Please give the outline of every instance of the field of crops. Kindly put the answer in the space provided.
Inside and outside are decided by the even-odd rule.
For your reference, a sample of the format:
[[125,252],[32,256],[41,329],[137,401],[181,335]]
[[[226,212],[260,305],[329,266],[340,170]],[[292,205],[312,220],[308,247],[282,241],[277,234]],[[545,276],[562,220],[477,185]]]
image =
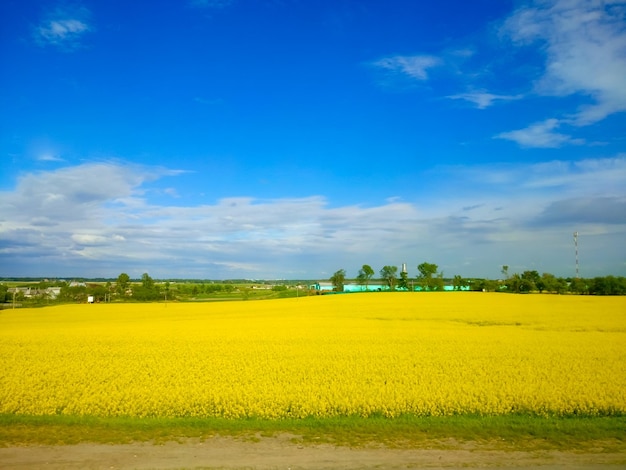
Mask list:
[[212,416],[231,418],[254,417],[274,419],[289,417],[356,415],[396,416],[407,413],[419,415],[484,414],[623,415],[626,411],[626,297],[452,293],[381,293],[307,297],[284,300],[186,304],[182,303],[70,305],[38,309],[0,310],[0,414],[199,417]]

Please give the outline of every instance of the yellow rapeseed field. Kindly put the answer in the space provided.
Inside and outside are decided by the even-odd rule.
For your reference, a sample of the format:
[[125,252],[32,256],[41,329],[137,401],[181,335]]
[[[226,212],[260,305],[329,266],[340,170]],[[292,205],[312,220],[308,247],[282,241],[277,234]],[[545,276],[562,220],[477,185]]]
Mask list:
[[65,305],[40,309],[0,310],[0,414],[52,415],[206,417],[211,416],[231,418],[254,417],[273,418],[377,414],[392,417],[404,414],[429,415],[526,413],[544,415],[613,415],[626,413],[626,297],[451,293],[379,293],[308,297],[270,301],[203,303]]

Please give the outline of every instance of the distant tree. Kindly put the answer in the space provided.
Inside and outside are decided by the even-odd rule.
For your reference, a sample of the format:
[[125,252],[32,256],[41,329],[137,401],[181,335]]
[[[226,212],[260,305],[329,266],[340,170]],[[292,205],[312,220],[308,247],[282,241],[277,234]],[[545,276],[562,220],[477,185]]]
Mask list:
[[107,292],[106,286],[99,284],[89,284],[87,287],[87,294],[93,296],[96,302],[101,302],[105,300],[108,290]]
[[537,283],[540,282],[540,276],[536,270],[531,271],[527,270],[522,273],[521,277],[520,292],[530,292],[538,289]]
[[141,280],[142,286],[144,289],[150,290],[154,288],[155,284],[154,285],[154,280],[150,277],[148,273],[144,273],[142,276]]
[[538,276],[538,277],[535,281],[535,286],[539,293],[543,293],[544,290],[546,290],[546,286],[544,277],[542,276]]
[[358,285],[362,286],[366,285],[366,281],[364,273],[360,270],[359,269],[359,273],[358,273],[356,278]]
[[369,282],[372,277],[374,274],[374,270],[369,265],[365,264],[364,264],[360,270],[357,276],[357,279],[360,285],[365,285],[366,289],[368,289]]
[[245,287],[242,287],[240,291],[241,291],[242,300],[248,300],[250,296],[250,293],[252,289],[248,286],[243,286]]
[[497,291],[500,287],[500,283],[497,280],[483,279],[480,285],[480,290],[488,292],[493,292]]
[[223,285],[221,284],[211,284],[206,286],[205,291],[207,294],[211,294],[219,292],[223,290]]
[[342,292],[344,291],[344,287],[346,272],[344,269],[340,269],[337,271],[331,276],[330,281],[331,281],[333,286],[333,290],[338,292]]
[[540,292],[546,291],[561,294],[566,290],[567,286],[563,279],[557,279],[553,274],[547,273],[542,273],[540,280],[537,281],[537,287]]
[[398,287],[403,289],[410,290],[409,283],[408,273],[405,271],[400,272],[400,277],[398,281]]
[[562,294],[567,292],[568,290],[568,286],[567,281],[563,278],[560,277],[556,279],[556,283],[554,287],[554,292],[558,294]]
[[160,300],[163,298],[158,287],[156,285],[154,281],[149,275],[148,273],[144,273],[141,278],[141,285],[133,287],[133,299],[141,301],[153,301]]
[[433,277],[437,272],[438,266],[435,264],[424,262],[417,266],[419,274],[417,278],[418,284],[424,290],[434,290],[439,283],[435,283]]
[[521,288],[521,278],[519,274],[518,273],[514,273],[514,274],[508,277],[505,282],[505,285],[507,292],[519,293]]
[[587,283],[587,281],[581,278],[574,278],[569,280],[569,291],[573,293],[581,294],[585,294],[589,293]]
[[459,291],[466,283],[460,275],[455,275],[453,279],[453,286],[454,290]]
[[122,273],[118,276],[117,280],[116,285],[117,292],[123,296],[128,288],[130,282],[130,278],[128,274],[126,273]]
[[133,299],[140,301],[157,301],[162,299],[161,295],[158,289],[155,288],[151,289],[147,289],[142,286],[138,286],[133,289]]
[[380,275],[382,279],[386,282],[390,290],[395,290],[395,287],[397,279],[397,266],[384,266],[380,271]]
[[164,295],[164,299],[167,301],[169,298],[171,301],[172,297],[170,291],[170,282],[168,281],[166,281],[164,286],[165,288]]
[[432,279],[432,290],[439,291],[443,291],[445,286],[445,284],[443,276],[443,272],[440,272],[437,276]]
[[501,272],[504,278],[504,279],[508,279],[509,275],[508,272],[509,266],[507,265],[503,265],[501,269]]
[[590,280],[589,285],[589,293],[596,295],[626,295],[626,278],[609,275],[610,276],[596,277]]
[[66,286],[61,287],[60,293],[58,297],[59,300],[63,301],[86,302],[87,300],[87,288],[84,284],[82,285],[69,286],[69,284],[64,285]]

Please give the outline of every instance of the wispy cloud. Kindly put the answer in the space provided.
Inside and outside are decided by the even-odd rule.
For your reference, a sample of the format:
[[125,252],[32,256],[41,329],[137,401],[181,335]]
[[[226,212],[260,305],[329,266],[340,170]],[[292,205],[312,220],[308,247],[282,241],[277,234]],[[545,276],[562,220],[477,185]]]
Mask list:
[[[615,269],[615,250],[622,246],[625,232],[623,182],[626,178],[626,156],[610,159],[575,162],[556,161],[546,164],[440,168],[442,190],[429,201],[388,200],[372,206],[353,205],[333,206],[322,196],[261,200],[249,197],[226,197],[213,204],[165,206],[152,189],[160,177],[183,175],[180,171],[113,163],[86,164],[48,172],[33,173],[22,176],[14,190],[0,193],[0,275],[33,272],[44,275],[116,275],[125,270],[135,277],[147,271],[156,276],[199,277],[322,277],[340,268],[355,270],[365,262],[374,265],[407,262],[414,266],[427,259],[440,264],[449,274],[496,275],[501,264],[520,266],[535,260],[558,274],[566,264],[561,237],[575,229],[588,238],[585,245],[597,247],[598,270]],[[596,217],[591,214],[605,203],[605,210]],[[177,189],[170,184],[163,191],[170,192]],[[602,231],[602,239],[590,239]],[[492,264],[494,273],[483,271]]]
[[89,10],[82,6],[76,6],[71,8],[65,7],[60,7],[48,13],[40,23],[34,28],[33,33],[34,39],[36,43],[42,46],[51,45],[63,50],[74,50],[81,47],[83,36],[87,33],[93,31],[93,27],[90,23],[91,14]]
[[401,74],[417,80],[428,80],[428,70],[443,64],[440,58],[430,55],[415,55],[413,56],[396,56],[384,58],[373,63],[373,65],[391,72]]
[[562,97],[578,94],[588,96],[594,103],[581,106],[567,117],[572,125],[585,126],[600,121],[614,113],[626,111],[626,88],[624,78],[626,74],[626,15],[623,2],[591,0],[537,0],[519,9],[503,24],[502,32],[518,46],[535,46],[538,42],[545,51],[545,69],[543,75],[535,82],[534,91],[540,95]]
[[53,154],[45,153],[46,154],[39,155],[36,159],[41,162],[64,162],[65,160],[63,158]]
[[557,132],[555,131],[560,125],[559,120],[552,118],[541,122],[535,123],[525,128],[511,131],[503,132],[495,136],[494,138],[514,141],[523,147],[532,148],[557,148],[567,144],[572,145],[580,145],[584,144],[584,140],[575,138],[569,135]]
[[[486,109],[495,105],[540,97],[550,97],[556,100],[569,98],[557,107],[564,110],[558,114],[546,115],[543,121],[529,125],[528,128],[499,133],[496,137],[511,140],[525,147],[557,148],[566,145],[583,145],[583,140],[575,137],[576,128],[596,123],[613,114],[626,111],[626,11],[622,1],[582,0],[529,0],[502,22],[497,34],[505,49],[493,50],[493,45],[459,50],[470,51],[465,55],[456,55],[449,50],[433,55],[393,56],[378,60],[374,65],[393,74],[419,82],[430,81],[432,69],[442,67],[450,77],[464,82],[461,86],[469,86],[470,91],[448,94],[445,98],[468,101],[478,109]],[[539,72],[528,79],[529,87],[521,92],[516,78],[516,89],[509,93],[503,92],[495,93],[482,83],[490,74],[470,70],[470,58],[476,58],[473,65],[480,63],[482,69],[491,70],[491,80],[497,69],[502,77],[511,77],[507,70],[499,70],[502,54],[485,64],[480,62],[485,53],[503,52],[514,55],[529,48],[541,57]],[[556,131],[556,127],[570,125],[572,136]],[[506,79],[499,79],[499,90],[508,83]]]
[[602,197],[580,198],[575,197],[556,201],[549,204],[537,217],[535,222],[541,225],[552,224],[556,225],[577,223],[588,225],[592,224],[597,226],[604,225],[624,225],[626,218],[626,197]]
[[518,100],[523,98],[523,95],[499,95],[490,93],[486,91],[475,91],[471,92],[463,93],[448,96],[449,99],[464,100],[473,103],[479,109],[485,109],[493,105],[494,103],[499,101],[504,102]]

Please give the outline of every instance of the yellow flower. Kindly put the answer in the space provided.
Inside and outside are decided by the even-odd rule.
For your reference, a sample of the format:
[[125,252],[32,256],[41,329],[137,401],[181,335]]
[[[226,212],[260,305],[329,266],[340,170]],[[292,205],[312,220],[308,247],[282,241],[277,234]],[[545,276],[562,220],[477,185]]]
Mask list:
[[0,413],[43,415],[58,414],[112,416],[217,416],[229,418],[258,417],[272,419],[350,415],[395,417],[405,413],[425,415],[532,413],[542,415],[607,415],[626,412],[626,297],[596,297],[455,293],[380,293],[314,297],[273,301],[188,304],[124,304],[74,305],[6,311],[0,317]]

